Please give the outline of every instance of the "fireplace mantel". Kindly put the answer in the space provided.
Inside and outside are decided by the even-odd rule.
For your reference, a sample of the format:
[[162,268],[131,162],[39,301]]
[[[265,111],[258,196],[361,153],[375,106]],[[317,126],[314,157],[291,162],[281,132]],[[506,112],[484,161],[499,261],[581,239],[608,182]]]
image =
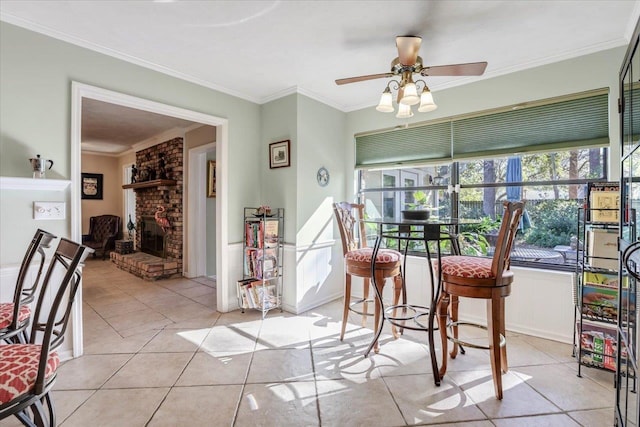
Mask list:
[[162,179],[158,179],[154,180],[139,182],[130,184],[126,184],[121,187],[124,189],[133,189],[135,190],[143,188],[160,187],[174,186],[177,184],[177,180]]

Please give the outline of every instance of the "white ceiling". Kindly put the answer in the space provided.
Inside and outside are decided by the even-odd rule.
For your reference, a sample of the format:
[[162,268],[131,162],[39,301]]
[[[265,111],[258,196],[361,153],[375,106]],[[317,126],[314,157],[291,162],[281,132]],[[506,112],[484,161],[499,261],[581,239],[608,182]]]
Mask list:
[[640,13],[640,0],[542,1],[478,1],[424,1],[267,1],[23,1],[1,0],[0,19],[36,31],[255,102],[262,103],[297,91],[341,110],[348,111],[375,105],[385,85],[384,79],[338,86],[333,81],[338,78],[387,72],[392,59],[396,57],[395,36],[409,34],[423,36],[420,53],[426,65],[488,61],[487,71],[480,77],[428,77],[427,82],[437,98],[438,90],[627,44]]
[[170,117],[86,98],[82,102],[82,117],[81,138],[83,151],[89,151],[102,153],[119,154],[129,149],[132,145],[151,138],[172,129],[185,129],[195,125],[191,121]]

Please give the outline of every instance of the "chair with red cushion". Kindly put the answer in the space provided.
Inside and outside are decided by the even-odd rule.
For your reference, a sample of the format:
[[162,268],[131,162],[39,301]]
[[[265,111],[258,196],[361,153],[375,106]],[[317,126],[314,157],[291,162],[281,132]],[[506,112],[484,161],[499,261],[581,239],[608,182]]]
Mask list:
[[[30,323],[31,310],[30,304],[34,299],[43,269],[45,262],[45,254],[44,249],[50,247],[52,241],[56,236],[38,228],[30,243],[24,257],[19,271],[14,294],[13,302],[0,303],[0,341],[11,342],[26,342],[27,338],[26,330]],[[29,272],[36,253],[40,254],[40,261],[37,273],[33,279],[27,279],[34,276]]]
[[[372,259],[373,249],[367,247],[365,229],[363,218],[364,205],[342,202],[333,204],[334,211],[338,224],[342,242],[345,270],[345,291],[342,324],[340,340],[343,340],[346,328],[348,314],[350,310],[368,317],[367,307],[372,268]],[[403,281],[401,273],[402,255],[398,251],[387,249],[379,249],[376,258],[376,282],[380,289],[380,296],[387,278],[394,278],[394,305],[398,305],[400,297],[404,290]],[[352,276],[364,278],[363,298],[351,303],[351,280]],[[376,303],[374,311],[374,324],[376,328],[380,325],[381,305]],[[354,305],[363,303],[363,311],[355,310]],[[376,340],[373,348],[376,353],[380,350]],[[397,337],[396,329],[393,325],[393,335]],[[363,316],[363,327],[366,321]]]
[[[513,243],[524,208],[524,202],[504,202],[505,209],[495,248],[493,258],[484,258],[468,256],[456,256],[444,257],[441,262],[442,291],[438,303],[438,316],[443,355],[440,376],[444,377],[447,367],[447,347],[448,339],[453,340],[453,348],[450,354],[451,358],[456,358],[459,343],[472,347],[488,349],[490,353],[492,372],[496,397],[502,400],[502,373],[508,370],[505,334],[505,299],[511,292],[511,286],[514,276],[510,269],[510,255]],[[487,326],[489,338],[489,347],[483,347],[468,343],[464,343],[458,339],[458,325],[466,324],[458,321],[458,313],[459,297],[487,299]],[[447,325],[453,330],[453,336],[447,337]],[[447,324],[447,314],[452,322]]]
[[[0,345],[0,420],[15,415],[25,426],[56,426],[54,406],[49,393],[56,378],[56,371],[60,362],[56,349],[62,344],[67,327],[73,301],[81,279],[81,266],[84,259],[94,250],[63,238],[58,245],[43,281],[34,313],[32,326],[28,343]],[[46,414],[44,408],[45,402],[48,410]],[[51,302],[48,296],[54,297]]]

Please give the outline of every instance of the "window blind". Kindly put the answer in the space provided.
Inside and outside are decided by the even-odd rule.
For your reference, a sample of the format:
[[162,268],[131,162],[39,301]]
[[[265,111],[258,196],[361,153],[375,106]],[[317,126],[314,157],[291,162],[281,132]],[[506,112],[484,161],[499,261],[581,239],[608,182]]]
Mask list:
[[516,153],[593,146],[609,145],[608,93],[601,93],[580,98],[468,117],[452,119],[448,121],[356,137],[356,167],[364,168],[416,163],[431,163],[444,160],[486,157]]

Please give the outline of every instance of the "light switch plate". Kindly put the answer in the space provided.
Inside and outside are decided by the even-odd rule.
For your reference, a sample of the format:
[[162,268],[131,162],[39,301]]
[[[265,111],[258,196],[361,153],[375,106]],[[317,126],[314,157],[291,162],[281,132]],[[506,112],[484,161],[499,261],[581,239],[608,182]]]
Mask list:
[[66,202],[33,202],[33,214],[35,220],[57,220],[66,218]]

